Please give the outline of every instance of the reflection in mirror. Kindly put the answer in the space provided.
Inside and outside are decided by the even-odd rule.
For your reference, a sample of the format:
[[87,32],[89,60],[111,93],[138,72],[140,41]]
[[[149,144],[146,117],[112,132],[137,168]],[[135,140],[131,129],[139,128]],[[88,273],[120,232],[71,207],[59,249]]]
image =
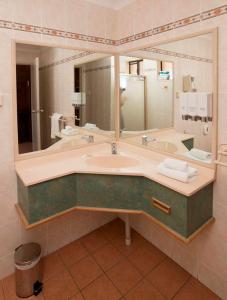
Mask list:
[[212,33],[196,36],[171,42],[153,47],[149,47],[128,53],[128,56],[122,56],[120,60],[120,119],[121,137],[132,143],[156,150],[163,151],[179,155],[205,163],[211,163],[212,141],[212,112],[214,84],[213,79],[214,69]]
[[19,154],[45,149],[52,150],[58,150],[72,148],[77,146],[86,145],[93,142],[99,142],[107,140],[114,137],[114,58],[103,54],[85,51],[24,44],[16,43],[16,68],[17,102],[18,142]]

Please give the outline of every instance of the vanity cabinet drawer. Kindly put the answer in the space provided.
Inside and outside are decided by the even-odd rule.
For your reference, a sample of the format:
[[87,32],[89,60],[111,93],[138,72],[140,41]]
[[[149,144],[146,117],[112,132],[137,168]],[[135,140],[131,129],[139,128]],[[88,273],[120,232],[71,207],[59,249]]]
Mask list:
[[78,206],[97,207],[108,208],[123,209],[136,210],[140,210],[141,206],[141,201],[140,188],[143,181],[143,177],[131,176],[119,176],[109,175],[77,174],[77,190]]
[[145,179],[144,180],[144,186],[143,184],[144,193],[143,194],[145,207],[144,208],[145,212],[151,215],[161,222],[182,235],[185,236],[187,235],[187,197],[186,197],[155,182]]
[[182,141],[182,142],[189,151],[194,147],[194,139],[193,138],[186,140]]
[[185,237],[189,236],[196,230],[212,217],[212,197],[213,185],[211,184],[201,190],[195,194],[189,197],[185,196],[155,182],[145,179],[143,187],[144,189],[143,195],[144,201],[144,211],[152,216],[181,235]]

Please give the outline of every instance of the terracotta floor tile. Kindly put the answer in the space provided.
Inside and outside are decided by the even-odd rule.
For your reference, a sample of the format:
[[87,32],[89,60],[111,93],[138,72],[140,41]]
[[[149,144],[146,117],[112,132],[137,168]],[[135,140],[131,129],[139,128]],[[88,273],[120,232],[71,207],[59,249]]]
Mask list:
[[44,285],[44,289],[43,293],[44,293],[45,300],[57,300],[55,299],[62,300],[67,300],[78,292],[79,292],[78,288],[75,284],[73,280],[68,271],[64,271],[46,281]]
[[110,280],[104,275],[98,278],[85,288],[82,292],[86,300],[96,300],[94,299],[101,300],[117,300],[121,298],[121,294],[118,291],[114,286]]
[[58,250],[57,252],[60,256],[67,268],[68,267],[69,267],[88,255],[88,252],[84,246],[78,241],[75,241],[71,243]]
[[100,229],[109,241],[110,241],[116,238],[117,237],[122,237],[122,239],[125,235],[125,223],[120,219],[118,218],[106,224],[100,228]]
[[168,299],[171,299],[183,285],[189,278],[190,276],[191,275],[173,261],[168,258],[161,263],[152,271],[148,274],[147,278],[154,286],[157,289]]
[[[15,277],[13,273],[12,275],[11,275],[7,277],[2,280],[2,285],[5,298],[5,300],[20,300],[23,298],[17,297],[15,287]],[[37,296],[32,296],[26,299],[33,300],[44,300],[44,298],[42,294],[40,294],[36,297]]]
[[129,292],[125,297],[126,300],[165,300],[163,296],[146,280],[143,280],[131,290]]
[[143,245],[143,244],[147,243],[147,241],[145,242],[144,238],[140,235],[134,231],[132,231],[131,234],[131,245],[129,246],[128,247],[125,243],[125,236],[123,237],[119,236],[112,240],[111,242],[123,255],[128,256],[136,249]]
[[82,243],[90,253],[92,253],[96,251],[107,243],[107,240],[103,234],[103,233],[98,230],[92,232],[80,239],[80,240]]
[[144,275],[148,274],[150,271],[162,261],[166,258],[166,255],[155,247],[151,245],[147,246],[142,246],[137,249],[128,257],[129,259],[136,268]]
[[195,278],[191,277],[187,283],[181,288],[177,294],[173,299],[176,300],[192,300],[190,299],[197,300],[219,300],[221,299],[205,286],[197,280]]
[[92,257],[89,256],[81,260],[77,263],[70,267],[70,272],[72,275],[75,281],[79,287],[81,289],[88,285],[90,283],[102,274],[104,273]]
[[84,300],[84,298],[81,293],[79,293],[77,294],[71,298],[69,299],[72,300]]
[[104,271],[106,271],[116,264],[119,261],[125,257],[115,248],[115,247],[110,244],[106,244],[106,245],[93,254],[94,257],[96,261],[101,267]]
[[56,252],[53,253],[44,257],[41,261],[41,268],[42,278],[43,282],[44,282],[53,276],[58,274],[66,270],[66,268],[60,258],[57,254]]
[[3,289],[2,285],[2,281],[0,281],[0,300],[4,300]]
[[126,294],[142,277],[135,267],[128,261],[124,259],[117,264],[112,268],[106,272],[106,273],[111,280],[115,285],[122,293],[122,294]]

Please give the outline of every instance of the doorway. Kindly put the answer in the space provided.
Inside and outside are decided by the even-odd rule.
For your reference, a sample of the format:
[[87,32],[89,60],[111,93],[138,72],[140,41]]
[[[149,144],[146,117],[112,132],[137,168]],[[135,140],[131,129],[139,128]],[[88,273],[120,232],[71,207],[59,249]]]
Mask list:
[[17,115],[18,131],[18,135],[19,153],[24,153],[32,151],[32,130],[31,107],[31,65],[17,65],[16,68],[17,93]]

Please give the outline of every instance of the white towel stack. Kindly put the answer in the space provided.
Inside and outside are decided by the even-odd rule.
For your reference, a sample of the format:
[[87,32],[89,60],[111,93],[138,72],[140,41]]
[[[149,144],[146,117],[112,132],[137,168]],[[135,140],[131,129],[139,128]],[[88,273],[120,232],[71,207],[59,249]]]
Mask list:
[[187,162],[179,160],[168,158],[161,163],[157,166],[157,169],[158,173],[177,180],[183,182],[189,182],[193,180],[197,174],[197,169],[189,166]]
[[53,113],[53,115],[51,117],[51,139],[55,139],[57,134],[58,134],[60,130],[59,121],[59,120],[62,116],[62,114],[58,113]]
[[84,125],[84,126],[85,129],[94,130],[99,128],[95,125],[97,124],[87,123]]
[[208,152],[195,148],[193,148],[189,151],[191,156],[193,156],[193,157],[203,161],[206,160],[204,161],[211,159],[211,154],[212,153]]
[[78,129],[74,127],[69,126],[67,125],[64,130],[63,128],[61,131],[61,133],[68,136],[72,136],[78,133]]

